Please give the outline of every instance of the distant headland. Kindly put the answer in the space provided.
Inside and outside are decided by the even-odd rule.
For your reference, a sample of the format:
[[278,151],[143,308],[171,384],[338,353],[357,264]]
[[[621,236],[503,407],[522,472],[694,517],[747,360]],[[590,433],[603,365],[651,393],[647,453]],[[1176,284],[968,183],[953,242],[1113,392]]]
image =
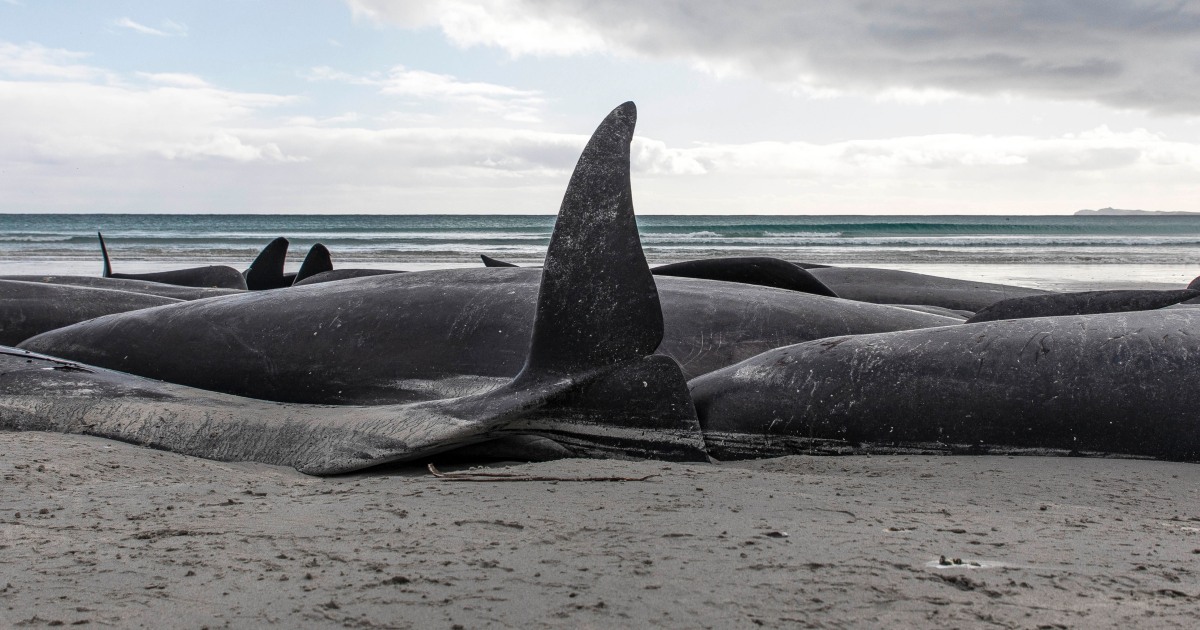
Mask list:
[[1074,216],[1129,216],[1152,215],[1195,215],[1200,214],[1200,212],[1180,211],[1158,211],[1134,209],[1118,209],[1109,207],[1098,209],[1082,209],[1075,212]]

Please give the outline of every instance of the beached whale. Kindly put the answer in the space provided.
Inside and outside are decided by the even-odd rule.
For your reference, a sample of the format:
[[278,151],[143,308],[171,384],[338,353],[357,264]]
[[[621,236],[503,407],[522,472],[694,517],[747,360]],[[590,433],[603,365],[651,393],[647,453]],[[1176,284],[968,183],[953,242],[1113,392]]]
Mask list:
[[315,274],[295,281],[292,286],[300,286],[345,280],[355,278],[403,273],[407,273],[405,271],[395,270],[364,268],[345,268],[343,269],[334,269]]
[[38,334],[104,315],[181,302],[176,299],[115,290],[8,280],[0,280],[0,345],[12,346]]
[[113,272],[111,262],[102,233],[97,232],[103,259],[102,277],[110,278],[149,281],[164,284],[187,287],[233,289],[243,290],[247,288],[242,274],[232,267],[217,265],[166,271],[134,274]]
[[954,279],[897,270],[853,267],[821,267],[807,270],[815,277],[841,297],[854,300],[883,304],[929,305],[975,312],[1000,300],[1011,298],[1047,294],[1053,292],[1016,286]]
[[[650,268],[655,276],[693,278],[771,287],[831,297],[838,297],[835,293],[809,273],[806,269],[784,260],[768,257],[729,257],[725,258],[701,259],[667,264]],[[519,267],[515,264],[481,254],[481,259],[485,267],[498,268]]]
[[959,319],[965,322],[968,318],[973,317],[975,313],[965,310],[953,309],[937,306],[913,304],[888,304],[891,306],[927,313],[945,316]]
[[[541,270],[534,268],[449,269],[360,278],[236,296],[96,319],[26,340],[21,346],[33,351],[194,387],[278,401],[346,404],[414,401],[460,395],[511,379],[521,368],[529,342]],[[686,278],[656,277],[666,330],[659,352],[678,361],[689,379],[774,348],[823,337],[958,324],[962,320],[897,308],[749,285]]]
[[888,453],[892,452],[1105,454],[1185,460],[1200,460],[1200,423],[1197,419],[1194,384],[1200,371],[1200,310],[1180,309],[1111,314],[1011,319],[933,329],[832,338],[777,349],[688,382],[710,453],[719,458],[765,457],[797,453]]
[[180,286],[144,280],[85,276],[57,275],[2,275],[0,280],[4,280],[101,289],[172,298],[180,300],[192,300],[243,293],[243,290],[214,288]]
[[1007,299],[994,303],[971,316],[965,323],[974,323],[1004,319],[1069,315],[1099,314],[1160,309],[1200,297],[1200,290],[1183,289],[1179,290],[1120,290],[1055,293]]
[[459,398],[401,405],[335,407],[270,403],[170,384],[14,349],[0,350],[0,429],[82,432],[201,457],[288,465],[312,474],[340,473],[388,462],[407,460],[511,435],[549,438],[574,455],[653,457],[663,459],[704,460],[706,454],[680,369],[669,358],[650,355],[662,339],[662,319],[656,289],[643,255],[634,222],[628,165],[635,115],[633,103],[625,103],[609,114],[586,146],[568,186],[550,244],[535,309],[533,329],[521,372],[511,381],[487,392]]
[[668,264],[652,268],[652,273],[657,276],[687,277],[765,286],[837,298],[837,294],[806,270],[787,261],[768,257],[734,257],[697,260]]

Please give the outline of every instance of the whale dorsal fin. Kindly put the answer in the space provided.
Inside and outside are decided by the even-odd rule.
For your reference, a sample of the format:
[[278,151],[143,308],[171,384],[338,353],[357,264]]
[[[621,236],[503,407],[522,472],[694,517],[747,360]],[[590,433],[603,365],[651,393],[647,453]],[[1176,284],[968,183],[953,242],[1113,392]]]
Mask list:
[[265,246],[250,265],[243,273],[249,290],[261,290],[278,288],[290,285],[284,281],[284,267],[289,241],[283,237],[277,237]]
[[504,261],[503,261],[481,254],[481,259],[485,267],[518,267],[518,265]]
[[316,243],[310,249],[300,267],[294,279],[292,285],[304,279],[320,273],[333,270],[333,266],[330,253],[326,247],[320,243]]
[[109,278],[112,274],[112,270],[110,258],[101,232],[99,230],[97,234],[103,258],[103,266],[102,277]]
[[538,373],[561,374],[578,372],[652,354],[663,337],[663,322],[657,290],[643,253],[634,216],[630,178],[630,146],[636,120],[636,107],[630,101],[615,108],[600,124],[583,151],[564,194],[543,269],[529,355],[518,381]]
[[[581,157],[564,198],[542,276],[529,355],[522,372],[510,383],[482,394],[410,404],[346,407],[271,403],[199,390],[83,365],[80,370],[47,369],[56,359],[36,355],[0,356],[0,371],[21,370],[19,377],[10,376],[0,390],[0,408],[30,393],[38,397],[35,413],[0,413],[0,429],[77,431],[171,451],[226,461],[249,461],[290,466],[310,474],[335,474],[438,454],[447,450],[516,434],[553,439],[573,455],[639,457],[704,461],[705,441],[681,371],[671,358],[653,354],[664,332],[657,291],[642,252],[632,210],[628,160],[635,115],[632,102],[614,109],[599,127]],[[104,399],[95,395],[96,383],[103,384]]]

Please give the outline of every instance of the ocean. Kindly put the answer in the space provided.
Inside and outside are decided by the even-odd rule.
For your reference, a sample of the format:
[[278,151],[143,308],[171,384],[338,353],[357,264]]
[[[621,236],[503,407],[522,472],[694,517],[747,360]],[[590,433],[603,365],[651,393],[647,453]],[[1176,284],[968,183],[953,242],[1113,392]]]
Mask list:
[[[638,221],[645,253],[652,264],[722,256],[771,256],[793,261],[836,265],[886,267],[964,278],[1048,288],[1107,288],[1119,286],[1181,286],[1200,274],[1200,215],[1090,216],[807,216],[639,216]],[[312,243],[321,242],[331,250],[335,267],[368,267],[411,270],[478,265],[480,253],[521,264],[538,264],[544,255],[554,221],[553,215],[238,215],[0,214],[0,262],[5,274],[42,273],[98,275],[102,265],[95,232],[103,231],[116,272],[141,272],[208,264],[226,264],[243,269],[267,242],[280,235],[291,240],[290,269],[295,269]]]

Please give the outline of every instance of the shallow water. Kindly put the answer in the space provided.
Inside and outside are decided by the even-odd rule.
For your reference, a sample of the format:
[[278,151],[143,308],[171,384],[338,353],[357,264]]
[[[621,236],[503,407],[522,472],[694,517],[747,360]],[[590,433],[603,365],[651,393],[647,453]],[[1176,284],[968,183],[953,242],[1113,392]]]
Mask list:
[[[1073,289],[1148,286],[1183,286],[1200,273],[1200,215],[1119,217],[933,216],[639,216],[644,250],[652,264],[720,256],[772,256],[789,260],[839,265],[884,267],[952,277],[1054,289]],[[330,248],[336,266],[410,270],[478,266],[480,253],[523,264],[540,264],[553,226],[554,216],[338,215],[8,215],[0,215],[0,266],[6,274],[41,273],[99,275],[101,264],[95,232],[103,229],[116,271],[133,273],[219,263],[244,269],[263,245],[281,234],[292,241],[289,269],[296,269],[310,245],[320,241]]]

